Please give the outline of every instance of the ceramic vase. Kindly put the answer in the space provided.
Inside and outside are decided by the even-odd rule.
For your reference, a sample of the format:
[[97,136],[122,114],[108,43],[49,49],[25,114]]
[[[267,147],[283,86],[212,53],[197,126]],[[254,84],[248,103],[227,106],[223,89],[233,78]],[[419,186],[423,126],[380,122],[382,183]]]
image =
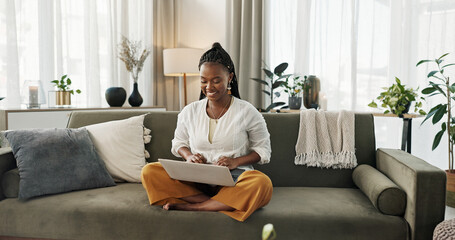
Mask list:
[[288,104],[290,109],[300,109],[301,107],[302,101],[302,97],[292,96],[288,98]]
[[143,103],[143,99],[140,94],[138,90],[138,84],[136,83],[134,83],[133,87],[133,91],[128,99],[129,104],[133,107],[138,107]]
[[105,95],[106,100],[110,107],[122,107],[126,99],[127,95],[127,94],[124,88],[120,87],[111,87],[106,90]]
[[304,106],[308,109],[312,108],[317,109],[319,106],[319,100],[320,82],[319,78],[313,75],[309,75],[304,84]]

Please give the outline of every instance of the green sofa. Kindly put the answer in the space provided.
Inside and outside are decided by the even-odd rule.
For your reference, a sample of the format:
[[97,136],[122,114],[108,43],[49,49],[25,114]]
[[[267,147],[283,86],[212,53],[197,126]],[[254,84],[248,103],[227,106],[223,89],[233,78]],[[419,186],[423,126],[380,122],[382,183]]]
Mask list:
[[[402,216],[387,215],[380,212],[364,192],[357,187],[353,180],[353,170],[325,169],[294,165],[295,147],[299,125],[299,114],[265,113],[264,117],[271,135],[272,155],[270,164],[254,166],[272,179],[274,190],[271,202],[265,207],[257,211],[243,223],[216,212],[163,211],[159,206],[149,206],[146,193],[141,184],[122,183],[112,187],[78,191],[35,198],[27,201],[20,201],[16,198],[5,198],[3,191],[17,191],[17,179],[8,178],[2,182],[3,189],[0,193],[0,236],[26,237],[50,239],[260,239],[263,226],[268,222],[274,225],[279,239],[430,239],[436,225],[444,219],[445,203],[445,175],[443,171],[401,150],[375,149],[374,122],[372,114],[355,114],[355,132],[356,154],[358,163],[372,166],[381,172],[405,192],[406,209]],[[144,125],[152,130],[152,142],[145,146],[151,155],[151,162],[160,158],[175,158],[170,151],[178,112],[151,112],[145,119]],[[96,123],[126,118],[146,112],[139,111],[99,112],[89,111],[85,112],[73,112],[68,123],[68,127],[77,128]],[[9,171],[17,172],[15,160],[10,149],[0,149],[0,177]]]

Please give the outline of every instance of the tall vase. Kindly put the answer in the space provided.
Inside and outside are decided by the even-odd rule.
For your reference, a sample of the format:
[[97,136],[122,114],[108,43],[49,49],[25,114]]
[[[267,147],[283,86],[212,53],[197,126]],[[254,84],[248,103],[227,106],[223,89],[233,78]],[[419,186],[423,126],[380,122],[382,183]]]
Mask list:
[[133,91],[128,99],[129,104],[133,107],[138,107],[143,103],[143,99],[140,94],[138,90],[138,84],[136,83],[134,83],[133,87]]
[[313,75],[311,75],[305,80],[304,89],[304,106],[308,109],[312,108],[317,109],[318,109],[319,105],[319,100],[320,82],[319,78]]

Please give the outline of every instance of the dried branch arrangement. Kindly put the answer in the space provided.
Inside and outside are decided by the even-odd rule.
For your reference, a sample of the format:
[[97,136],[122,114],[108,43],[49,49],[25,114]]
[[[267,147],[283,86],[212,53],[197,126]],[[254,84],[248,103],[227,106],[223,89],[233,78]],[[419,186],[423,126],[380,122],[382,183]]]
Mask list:
[[141,49],[141,41],[131,41],[123,35],[122,40],[118,47],[119,52],[118,55],[119,59],[123,61],[125,64],[127,71],[131,73],[134,83],[137,83],[139,73],[141,72],[145,61],[150,54],[150,50],[146,48]]

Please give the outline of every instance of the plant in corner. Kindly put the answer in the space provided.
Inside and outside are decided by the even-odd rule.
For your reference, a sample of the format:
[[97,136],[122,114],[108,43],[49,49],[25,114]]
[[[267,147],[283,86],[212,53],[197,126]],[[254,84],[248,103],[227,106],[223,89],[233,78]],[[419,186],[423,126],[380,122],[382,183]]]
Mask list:
[[139,106],[142,104],[143,100],[138,90],[137,82],[139,73],[141,72],[145,61],[150,54],[150,50],[146,48],[141,50],[141,41],[131,41],[123,35],[122,40],[118,47],[119,51],[118,55],[119,59],[125,63],[126,68],[128,72],[130,72],[134,82],[133,91],[128,100],[131,106]]
[[267,68],[262,68],[266,76],[266,80],[255,78],[251,78],[251,79],[264,85],[269,89],[267,90],[262,90],[266,95],[270,96],[270,100],[271,104],[268,107],[264,109],[259,109],[264,112],[268,112],[275,107],[281,106],[285,104],[284,102],[274,102],[274,98],[279,97],[280,97],[280,93],[273,91],[277,88],[281,86],[284,82],[282,79],[284,79],[290,76],[291,76],[291,74],[283,75],[283,72],[287,69],[288,65],[288,63],[284,62],[275,67],[275,68],[273,72],[271,71]]
[[72,83],[71,79],[65,75],[64,75],[59,79],[61,80],[56,80],[50,81],[55,84],[54,85],[57,90],[56,95],[56,105],[71,105],[71,95],[74,95],[74,91],[75,92],[79,94],[81,93],[81,89],[74,90],[70,88],[70,87]]
[[[402,85],[400,80],[396,76],[395,81],[396,83],[389,87],[382,88],[386,91],[380,93],[380,95],[375,99],[382,103],[380,107],[385,108],[384,115],[391,112],[396,115],[401,117],[403,113],[408,113],[411,103],[416,100],[414,111],[422,115],[426,115],[426,112],[422,110],[422,101],[416,101],[418,97],[417,90],[410,88],[406,88],[405,85]],[[368,106],[374,108],[379,108],[377,103],[373,100]],[[424,98],[420,96],[420,100],[424,100]]]
[[427,116],[422,123],[431,118],[433,124],[436,124],[443,120],[440,125],[441,129],[435,136],[433,140],[432,149],[433,150],[438,147],[442,137],[446,132],[448,137],[448,162],[449,168],[446,172],[447,176],[447,184],[446,205],[448,206],[455,207],[455,189],[449,186],[455,185],[454,157],[453,148],[455,141],[455,118],[453,117],[451,112],[453,104],[455,89],[455,83],[451,84],[450,79],[444,71],[447,67],[455,65],[454,63],[443,64],[444,58],[449,54],[447,53],[434,60],[422,60],[418,62],[416,66],[418,66],[424,63],[435,63],[438,69],[430,71],[427,75],[427,79],[433,79],[437,82],[429,81],[429,86],[421,91],[421,92],[429,97],[438,95],[444,97],[444,102],[432,107]]

